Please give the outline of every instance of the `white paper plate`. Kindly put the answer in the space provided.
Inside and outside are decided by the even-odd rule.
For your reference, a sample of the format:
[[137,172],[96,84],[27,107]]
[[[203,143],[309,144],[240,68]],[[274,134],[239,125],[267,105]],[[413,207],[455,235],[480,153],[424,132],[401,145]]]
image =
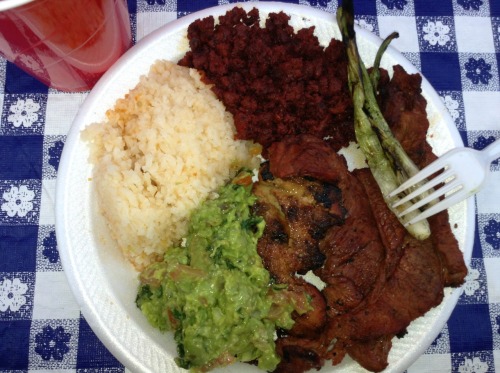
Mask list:
[[[196,19],[212,15],[222,15],[236,4],[229,4],[195,13],[170,23],[149,35],[123,56],[104,76],[89,95],[80,110],[69,133],[60,164],[57,185],[56,210],[56,232],[63,266],[71,287],[86,319],[94,331],[108,349],[128,368],[136,372],[181,372],[173,360],[177,353],[171,334],[162,334],[149,325],[134,303],[138,283],[137,274],[123,258],[110,239],[96,208],[91,182],[92,166],[88,162],[89,148],[80,138],[80,131],[90,124],[104,119],[106,110],[112,108],[115,102],[137,84],[140,76],[147,73],[152,63],[159,58],[176,61],[183,56],[188,47],[186,35],[187,26]],[[445,298],[442,304],[411,324],[408,335],[401,339],[395,339],[389,358],[388,372],[399,372],[404,370],[424,352],[441,330],[456,304],[460,290],[447,289]],[[340,38],[334,15],[308,7],[282,3],[262,2],[238,4],[249,11],[254,6],[259,8],[263,20],[269,12],[284,11],[292,17],[291,24],[296,28],[316,26],[316,34],[323,45],[327,45],[331,37]],[[423,91],[428,103],[428,113],[431,125],[427,138],[437,154],[462,144],[460,137],[440,98],[428,82],[423,80]],[[468,263],[471,255],[474,229],[474,213],[472,200],[453,207],[451,213],[457,237]],[[373,61],[381,39],[363,30],[358,30],[358,43],[364,61]],[[409,72],[413,73],[417,70],[398,52],[390,47],[382,61],[382,66],[390,71],[393,64],[400,64]],[[347,358],[342,364],[334,368],[328,363],[321,372],[364,372],[357,364]],[[249,365],[237,364],[220,370],[226,372],[258,372],[257,368]]]

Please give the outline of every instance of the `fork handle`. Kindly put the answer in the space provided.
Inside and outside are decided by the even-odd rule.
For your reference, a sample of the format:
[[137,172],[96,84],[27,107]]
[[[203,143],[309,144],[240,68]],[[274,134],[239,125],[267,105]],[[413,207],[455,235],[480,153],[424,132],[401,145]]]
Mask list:
[[500,139],[498,139],[483,149],[481,152],[485,159],[490,163],[500,157]]

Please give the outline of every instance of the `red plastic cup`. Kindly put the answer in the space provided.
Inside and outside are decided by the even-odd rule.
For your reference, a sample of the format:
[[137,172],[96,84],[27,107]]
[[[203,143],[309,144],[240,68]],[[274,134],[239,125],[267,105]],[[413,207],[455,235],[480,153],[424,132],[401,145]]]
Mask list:
[[130,21],[126,1],[121,0],[3,0],[0,3],[0,54],[28,73],[47,85],[58,90],[75,92],[89,90],[109,68],[132,44],[131,38]]

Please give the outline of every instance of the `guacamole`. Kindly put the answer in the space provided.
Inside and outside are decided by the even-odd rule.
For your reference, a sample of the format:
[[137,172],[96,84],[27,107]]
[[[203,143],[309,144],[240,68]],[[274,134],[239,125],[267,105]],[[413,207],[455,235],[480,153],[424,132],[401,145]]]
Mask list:
[[188,233],[183,245],[168,249],[163,260],[148,267],[141,274],[141,282],[136,303],[152,325],[162,330],[173,330],[178,352],[177,364],[183,368],[203,371],[238,361],[246,362],[256,361],[260,369],[272,371],[280,361],[276,353],[274,340],[276,328],[289,329],[293,324],[292,311],[304,312],[297,309],[308,302],[293,302],[294,296],[282,285],[273,284],[270,275],[264,267],[256,249],[258,239],[262,235],[265,223],[261,217],[252,215],[251,209],[256,199],[251,193],[250,173],[240,175],[231,183],[219,189],[216,198],[205,201],[191,216]]

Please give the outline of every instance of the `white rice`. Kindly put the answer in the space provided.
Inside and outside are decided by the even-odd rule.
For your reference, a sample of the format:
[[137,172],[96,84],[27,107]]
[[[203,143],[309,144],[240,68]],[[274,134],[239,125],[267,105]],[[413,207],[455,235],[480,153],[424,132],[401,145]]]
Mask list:
[[167,61],[158,61],[152,66],[148,75],[141,77],[139,84],[122,99],[117,101],[115,107],[107,112],[107,121],[88,126],[81,135],[91,146],[91,161],[94,165],[93,178],[99,207],[109,227],[111,234],[124,254],[139,271],[151,262],[159,259],[168,247],[178,244],[187,231],[187,222],[191,211],[209,196],[211,192],[229,180],[241,166],[254,167],[259,163],[255,156],[258,151],[257,147],[248,142],[235,140],[235,129],[232,117],[206,84],[201,82],[198,72]]

